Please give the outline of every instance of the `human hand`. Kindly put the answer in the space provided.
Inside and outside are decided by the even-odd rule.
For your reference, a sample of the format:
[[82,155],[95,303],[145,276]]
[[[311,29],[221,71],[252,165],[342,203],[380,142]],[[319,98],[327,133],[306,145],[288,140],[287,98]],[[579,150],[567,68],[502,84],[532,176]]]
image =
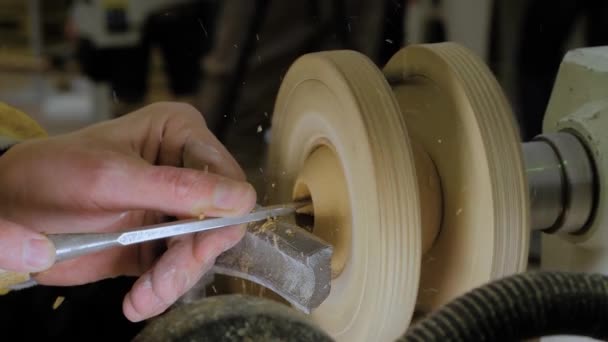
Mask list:
[[237,163],[207,128],[200,113],[190,106],[176,103],[160,103],[151,105],[117,119],[100,123],[70,134],[24,142],[14,146],[0,158],[0,268],[23,272],[43,271],[34,276],[41,285],[76,285],[121,275],[140,276],[124,299],[123,310],[128,320],[138,321],[160,314],[198,281],[213,265],[217,256],[237,243],[244,234],[244,227],[231,227],[172,238],[164,242],[154,242],[108,250],[51,265],[55,256],[50,241],[41,233],[112,232],[163,221],[168,216],[186,217],[243,215],[255,206],[256,196]]

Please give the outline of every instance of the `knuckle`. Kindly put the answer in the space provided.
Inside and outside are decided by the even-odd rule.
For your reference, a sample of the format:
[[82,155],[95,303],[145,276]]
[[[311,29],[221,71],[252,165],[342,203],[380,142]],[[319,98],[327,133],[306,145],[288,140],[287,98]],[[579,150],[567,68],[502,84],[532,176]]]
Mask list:
[[192,105],[188,103],[180,102],[178,103],[174,103],[175,107],[176,110],[187,115],[196,115],[197,117],[201,115],[199,111]]
[[160,113],[165,112],[175,103],[170,101],[158,101],[150,104],[146,107],[148,108],[155,111]]
[[165,101],[161,102],[157,102],[150,105],[152,107],[162,113],[168,113],[181,115],[194,116],[201,116],[201,113],[192,105],[188,103],[182,102],[176,102]]
[[189,123],[196,122],[199,124],[206,125],[203,115],[195,107],[190,104],[186,103],[173,103],[173,108],[172,113],[176,116]]
[[168,167],[161,167],[159,170],[158,180],[169,187],[170,194],[176,198],[187,198],[196,195],[208,195],[210,190],[206,183],[202,181],[201,177],[197,172],[193,170],[172,168]]
[[207,126],[203,116],[198,109],[189,103],[164,101],[162,102],[156,102],[148,106],[154,114],[159,118],[164,120],[168,119],[175,120],[177,124],[180,124],[185,127],[192,127],[192,123],[194,122],[200,125]]
[[104,155],[102,154],[95,158],[88,158],[82,160],[84,172],[80,173],[85,177],[85,183],[90,194],[94,197],[103,197],[106,192],[110,189],[114,179],[121,169],[119,159],[109,155]]

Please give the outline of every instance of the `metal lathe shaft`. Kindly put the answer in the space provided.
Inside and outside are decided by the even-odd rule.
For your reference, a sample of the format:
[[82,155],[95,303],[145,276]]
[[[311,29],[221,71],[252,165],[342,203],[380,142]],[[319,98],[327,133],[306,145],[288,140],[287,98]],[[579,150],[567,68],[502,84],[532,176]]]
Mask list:
[[540,135],[532,141],[522,144],[524,160],[528,182],[531,210],[531,225],[533,230],[542,230],[548,233],[576,233],[582,231],[592,214],[595,198],[595,182],[594,165],[582,142],[573,134],[566,132],[560,132]]

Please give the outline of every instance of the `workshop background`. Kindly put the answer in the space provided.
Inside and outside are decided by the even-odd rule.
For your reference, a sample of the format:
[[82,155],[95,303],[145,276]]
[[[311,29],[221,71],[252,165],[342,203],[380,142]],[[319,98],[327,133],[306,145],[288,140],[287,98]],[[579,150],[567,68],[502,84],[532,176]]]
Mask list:
[[[272,137],[270,127],[274,100],[284,72],[297,57],[307,52],[336,49],[353,49],[364,53],[380,67],[402,46],[418,42],[456,41],[470,48],[486,61],[507,93],[518,121],[524,142],[541,132],[541,122],[559,64],[566,50],[580,46],[594,46],[608,43],[608,27],[601,24],[608,16],[608,3],[597,0],[420,0],[416,1],[380,0],[292,0],[288,1],[200,0],[99,0],[77,1],[1,0],[0,5],[0,100],[21,109],[36,119],[53,135],[72,131],[90,124],[122,115],[151,102],[166,100],[189,102],[203,113],[210,127],[246,170],[250,180],[261,192],[264,179],[263,165],[265,146]],[[25,340],[43,338],[85,338],[89,340],[126,340],[138,332],[143,323],[131,324],[121,316],[121,300],[133,279],[114,279],[84,286],[68,288],[38,287],[0,297],[0,317],[6,332],[15,331]],[[532,267],[538,263],[538,239],[533,239],[530,263]],[[67,298],[58,308],[53,305],[59,296]]]

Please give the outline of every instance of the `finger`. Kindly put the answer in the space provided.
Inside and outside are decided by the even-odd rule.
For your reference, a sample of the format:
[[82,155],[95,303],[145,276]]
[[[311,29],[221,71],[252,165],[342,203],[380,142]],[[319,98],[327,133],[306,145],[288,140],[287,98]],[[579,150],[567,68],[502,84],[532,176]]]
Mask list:
[[242,237],[244,233],[244,227],[230,227],[213,231],[201,233],[190,236],[174,239],[170,245],[169,249],[159,260],[150,271],[146,272],[134,285],[132,289],[127,295],[123,303],[123,310],[126,317],[132,321],[140,321],[161,313],[165,310],[201,279],[202,275],[211,268],[217,256],[237,243]]
[[[151,267],[157,259],[167,249],[165,240],[154,240],[133,246],[113,248],[82,256],[55,264],[47,270],[36,274],[35,278],[40,284],[51,285],[79,285],[103,279],[124,275],[139,276]],[[124,215],[122,220],[111,226],[106,226],[108,232],[122,230],[136,225],[157,223],[161,221],[154,212],[149,211],[145,213],[133,212],[128,215]],[[99,231],[92,226],[83,229],[82,231]],[[75,225],[66,223],[67,227]],[[82,222],[78,226],[85,227]]]
[[55,253],[54,247],[51,241],[43,235],[28,229],[17,224],[0,219],[0,268],[10,271],[30,273],[47,269],[54,263]]
[[[145,130],[129,136],[133,141],[133,146],[139,146],[139,150],[142,156],[151,163],[174,166],[185,166],[185,158],[194,157],[215,173],[239,180],[244,180],[244,173],[238,164],[232,156],[207,127],[202,114],[191,105],[184,103],[160,102],[145,107],[134,113],[133,118],[135,120],[141,117],[151,118],[148,125],[133,125]],[[141,139],[141,136],[146,136],[146,139]]]
[[110,278],[122,275],[129,275],[138,276],[142,274],[142,265],[147,263],[147,266],[151,264],[150,258],[146,256],[144,257],[140,256],[141,251],[153,250],[152,248],[119,247],[121,248],[112,249],[82,256],[55,264],[49,269],[35,275],[36,281],[41,284],[57,286],[70,285],[82,285],[102,279]]
[[98,179],[88,186],[89,196],[95,204],[105,210],[120,210],[141,209],[154,210],[173,215],[198,216],[202,214],[209,216],[228,216],[241,215],[250,211],[255,204],[256,196],[254,189],[249,183],[238,181],[203,171],[166,166],[151,166],[146,164],[134,162],[130,163],[121,163],[117,166],[118,170],[111,169],[98,176]]
[[219,141],[207,128],[204,124],[195,125],[189,124],[188,127],[183,127],[173,132],[169,127],[166,132],[167,138],[164,139],[160,149],[160,160],[172,163],[167,165],[183,166],[192,168],[207,169],[214,173],[238,180],[245,180],[245,175],[242,169],[237,162],[224,146]]
[[219,174],[231,178],[244,181],[246,177],[244,172],[232,155],[228,151],[210,131],[206,129],[196,132],[188,138],[184,146],[183,153],[183,165],[186,167],[201,169],[207,169],[211,172]]

